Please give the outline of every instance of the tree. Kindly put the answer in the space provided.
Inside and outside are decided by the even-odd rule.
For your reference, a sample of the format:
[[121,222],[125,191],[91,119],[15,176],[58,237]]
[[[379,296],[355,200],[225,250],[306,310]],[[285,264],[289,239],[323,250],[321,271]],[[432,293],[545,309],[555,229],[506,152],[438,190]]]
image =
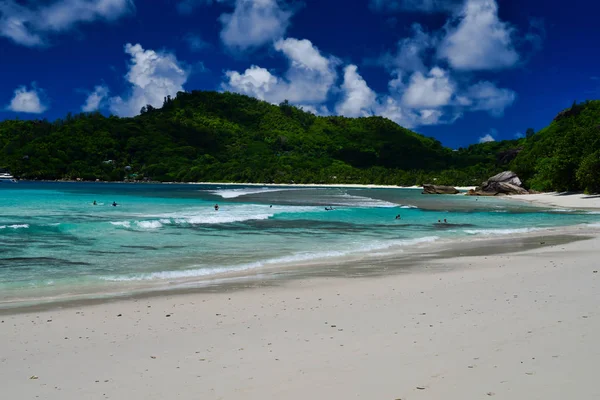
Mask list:
[[526,138],[528,138],[528,139],[532,137],[535,133],[534,129],[532,128],[528,128],[526,131]]

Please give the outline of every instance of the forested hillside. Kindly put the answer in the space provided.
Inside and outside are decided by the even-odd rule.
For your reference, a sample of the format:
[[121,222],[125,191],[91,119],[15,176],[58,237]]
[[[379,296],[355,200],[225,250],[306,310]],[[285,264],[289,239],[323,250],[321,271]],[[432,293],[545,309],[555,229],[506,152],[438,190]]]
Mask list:
[[512,169],[520,175],[531,188],[542,191],[577,191],[584,190],[590,193],[598,193],[600,189],[600,101],[586,101],[563,111],[558,114],[549,126],[526,139],[523,143],[523,149],[514,160],[511,165]]
[[0,168],[5,168],[22,179],[145,180],[168,181],[214,181],[277,183],[366,183],[411,185],[426,182],[459,185],[473,185],[506,168],[525,140],[485,143],[454,151],[441,145],[439,141],[415,133],[381,117],[355,118],[317,116],[285,103],[277,106],[239,94],[195,91],[191,93],[180,93],[173,99],[167,98],[162,108],[143,107],[141,115],[133,118],[106,117],[99,113],[71,115],[53,122],[11,120],[0,122]]

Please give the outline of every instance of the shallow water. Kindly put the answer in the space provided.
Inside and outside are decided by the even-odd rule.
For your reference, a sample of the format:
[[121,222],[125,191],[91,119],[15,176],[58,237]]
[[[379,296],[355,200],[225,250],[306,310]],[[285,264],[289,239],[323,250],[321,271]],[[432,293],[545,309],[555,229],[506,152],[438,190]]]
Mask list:
[[[266,266],[274,267],[362,254],[394,252],[420,244],[448,238],[500,236],[551,227],[600,222],[600,214],[571,210],[552,211],[504,199],[458,196],[426,196],[413,189],[379,189],[188,185],[61,183],[21,183],[0,186],[0,303],[21,299],[95,293],[114,288],[124,292],[135,285],[152,283],[163,284],[180,279],[206,279],[219,273],[251,270]],[[217,212],[213,207],[217,202],[220,206]]]

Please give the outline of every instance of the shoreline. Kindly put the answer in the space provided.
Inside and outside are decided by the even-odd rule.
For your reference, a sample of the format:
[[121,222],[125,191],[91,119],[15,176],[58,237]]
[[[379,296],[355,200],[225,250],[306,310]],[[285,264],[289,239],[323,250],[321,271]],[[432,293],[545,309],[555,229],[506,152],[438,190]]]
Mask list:
[[557,208],[563,208],[575,210],[600,210],[600,195],[588,195],[581,193],[567,193],[549,192],[549,193],[503,196],[506,198],[535,205],[551,206]]
[[[308,398],[413,399],[442,398],[452,400],[477,398],[532,399],[597,398],[600,394],[594,375],[600,343],[596,338],[600,325],[600,279],[595,252],[600,243],[598,231],[589,239],[497,254],[460,254],[452,258],[427,259],[417,270],[382,276],[357,276],[350,278],[325,276],[284,282],[280,285],[134,299],[1,316],[0,337],[5,346],[0,365],[0,373],[5,379],[3,391],[8,398],[76,399],[101,397],[139,399],[192,398],[282,398],[297,400]],[[504,244],[503,250],[516,250]]]
[[[21,181],[33,183],[37,182],[56,183],[82,183],[105,184],[142,184],[146,185],[150,184],[171,185],[205,185],[228,186],[251,186],[274,187],[304,187],[308,188],[315,187],[347,188],[368,189],[421,189],[424,187],[415,185],[411,186],[386,185],[364,184],[302,184],[290,183],[286,184],[276,183],[245,183],[223,182],[183,182],[137,181],[133,182],[125,181],[87,181],[65,180],[23,180]],[[452,186],[461,191],[466,191],[477,188],[475,186]]]
[[279,286],[291,281],[311,279],[325,276],[331,278],[352,278],[356,276],[391,276],[417,270],[431,260],[481,255],[483,250],[488,255],[497,255],[509,252],[519,252],[582,240],[596,235],[600,236],[600,228],[587,225],[572,225],[574,226],[542,228],[526,232],[517,232],[511,235],[500,234],[496,235],[438,239],[431,242],[422,242],[389,249],[385,255],[361,253],[326,259],[322,259],[259,267],[247,270],[222,272],[207,276],[153,281],[136,281],[135,284],[100,288],[100,292],[59,294],[49,297],[12,299],[0,302],[0,316],[90,305],[104,304],[130,300],[200,293],[212,293],[260,287]]

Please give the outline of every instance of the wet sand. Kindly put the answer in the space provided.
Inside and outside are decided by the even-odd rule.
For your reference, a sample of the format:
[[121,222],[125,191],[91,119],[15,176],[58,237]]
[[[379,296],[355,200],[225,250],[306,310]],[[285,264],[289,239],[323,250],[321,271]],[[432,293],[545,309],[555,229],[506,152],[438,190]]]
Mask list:
[[16,311],[0,316],[0,371],[4,397],[11,399],[169,399],[174,398],[197,399],[337,399],[348,398],[373,399],[577,399],[600,398],[600,390],[596,384],[596,366],[600,357],[600,306],[600,276],[597,258],[600,236],[580,241],[592,232],[583,228],[569,235],[528,235],[520,251],[490,254],[495,247],[511,250],[501,239],[470,244],[471,250],[450,245],[442,256],[424,258],[417,264],[398,269],[399,273],[383,273],[393,268],[391,259],[378,265],[388,268],[374,274],[366,267],[344,276],[330,271],[314,278],[290,279],[243,288],[234,285],[212,290],[125,299],[97,304],[76,304],[60,309]]

